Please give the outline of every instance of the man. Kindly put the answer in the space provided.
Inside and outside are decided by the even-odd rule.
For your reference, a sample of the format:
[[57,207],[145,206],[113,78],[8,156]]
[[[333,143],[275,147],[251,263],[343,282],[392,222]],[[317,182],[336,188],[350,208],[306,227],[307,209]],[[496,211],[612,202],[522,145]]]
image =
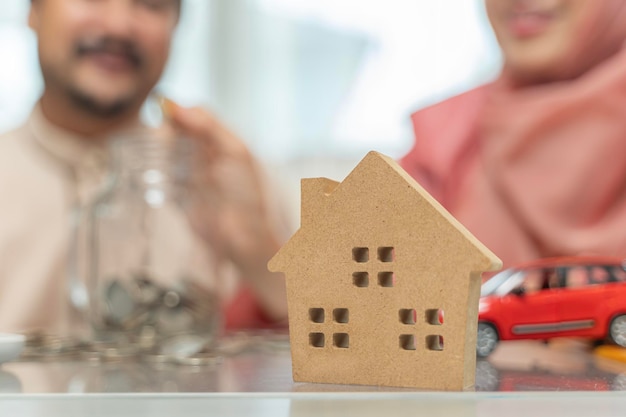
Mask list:
[[[32,0],[28,23],[36,34],[39,42],[38,50],[44,82],[44,92],[25,125],[0,137],[0,332],[43,331],[49,333],[66,333],[72,324],[66,279],[71,214],[76,206],[86,203],[95,193],[106,168],[106,139],[138,122],[140,108],[161,76],[168,57],[171,42],[180,14],[181,0]],[[217,215],[219,228],[210,230],[211,242],[220,242],[218,250],[224,261],[234,265],[244,283],[229,293],[227,301],[227,323],[233,327],[259,324],[259,320],[276,321],[287,317],[283,277],[268,272],[264,264],[279,248],[279,241],[254,161],[245,145],[208,113],[200,108],[186,109],[171,103],[169,110],[172,127],[195,141],[206,168],[219,183],[213,185],[225,208]],[[231,176],[218,175],[227,166]],[[237,178],[237,184],[228,184],[229,178]]]

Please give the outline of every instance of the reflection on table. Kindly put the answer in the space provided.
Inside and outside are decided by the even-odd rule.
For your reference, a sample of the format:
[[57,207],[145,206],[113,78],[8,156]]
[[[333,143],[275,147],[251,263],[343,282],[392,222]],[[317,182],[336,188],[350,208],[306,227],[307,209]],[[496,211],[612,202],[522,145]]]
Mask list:
[[[413,392],[413,390],[396,388],[293,383],[291,373],[291,361],[287,335],[261,335],[235,335],[226,340],[227,348],[219,361],[210,365],[194,366],[165,363],[152,363],[138,358],[119,361],[91,361],[73,357],[21,361],[5,364],[0,369],[0,393],[38,394],[43,393],[235,393],[338,392]],[[595,391],[626,390],[626,364],[595,357],[586,343],[572,340],[556,340],[548,344],[527,341],[502,343],[489,359],[477,362],[476,391]]]
[[626,391],[626,364],[601,358],[592,354],[593,347],[584,341],[565,339],[560,340],[556,339],[548,343],[528,341],[503,343],[488,360],[477,361],[476,380],[476,391],[483,391],[591,391]]

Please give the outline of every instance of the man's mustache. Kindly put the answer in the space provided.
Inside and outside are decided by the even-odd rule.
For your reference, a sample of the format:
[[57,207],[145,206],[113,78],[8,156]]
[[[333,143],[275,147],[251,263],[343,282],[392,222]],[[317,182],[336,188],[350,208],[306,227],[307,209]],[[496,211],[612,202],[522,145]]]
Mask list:
[[75,52],[78,57],[83,57],[87,55],[99,53],[111,53],[125,56],[130,61],[133,66],[137,68],[142,66],[144,61],[143,57],[135,43],[129,40],[125,40],[108,37],[97,38],[81,40],[76,46]]

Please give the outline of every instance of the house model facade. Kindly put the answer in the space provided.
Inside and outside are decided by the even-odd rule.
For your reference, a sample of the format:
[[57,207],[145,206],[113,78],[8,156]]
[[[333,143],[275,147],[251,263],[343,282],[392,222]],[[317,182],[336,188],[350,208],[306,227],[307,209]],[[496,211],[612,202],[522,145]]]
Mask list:
[[393,160],[375,152],[370,152],[341,184],[324,178],[302,179],[301,227],[269,263],[269,269],[286,273],[291,348],[294,382],[305,382],[391,386],[443,390],[463,390],[474,385],[476,356],[477,316],[482,272],[501,269],[501,261],[475,238]]

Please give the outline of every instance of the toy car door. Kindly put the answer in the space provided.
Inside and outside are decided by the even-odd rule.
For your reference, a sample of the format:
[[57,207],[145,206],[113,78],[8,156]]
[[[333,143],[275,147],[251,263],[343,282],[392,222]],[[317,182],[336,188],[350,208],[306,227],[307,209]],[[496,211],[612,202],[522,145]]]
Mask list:
[[606,267],[587,265],[582,266],[574,266],[563,268],[565,276],[564,284],[558,292],[558,307],[557,312],[560,323],[560,331],[562,336],[573,336],[602,337],[605,329],[597,324],[602,319],[598,316],[604,301],[610,274]]
[[503,322],[507,323],[507,331],[512,339],[543,338],[551,336],[558,326],[557,315],[557,306],[558,298],[554,287],[558,287],[555,268],[538,268],[519,271],[524,274],[521,284],[502,299],[502,310],[505,317]]

